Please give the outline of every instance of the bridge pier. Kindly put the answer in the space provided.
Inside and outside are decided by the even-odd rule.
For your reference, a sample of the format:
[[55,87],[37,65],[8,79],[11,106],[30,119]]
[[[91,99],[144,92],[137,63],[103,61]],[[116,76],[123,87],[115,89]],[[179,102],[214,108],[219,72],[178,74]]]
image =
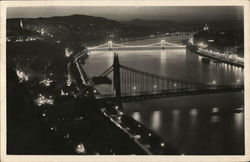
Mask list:
[[121,88],[120,73],[120,65],[119,61],[118,54],[115,53],[114,55],[113,70],[113,78],[114,82],[113,85],[113,89],[115,97],[115,99],[116,105],[117,103],[122,111],[121,95]]
[[161,48],[164,49],[165,49],[165,40],[161,40]]
[[112,45],[113,45],[112,41],[108,41],[108,50],[112,50]]

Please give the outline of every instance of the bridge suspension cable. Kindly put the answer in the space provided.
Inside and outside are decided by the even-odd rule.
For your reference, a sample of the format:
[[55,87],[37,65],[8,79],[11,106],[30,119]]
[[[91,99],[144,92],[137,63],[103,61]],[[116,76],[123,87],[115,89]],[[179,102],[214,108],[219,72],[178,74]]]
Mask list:
[[121,48],[138,48],[142,47],[140,48],[147,47],[169,47],[167,46],[176,47],[185,47],[184,45],[180,45],[172,43],[166,42],[165,40],[161,40],[163,41],[155,43],[143,45],[128,45],[120,44],[112,43],[112,41],[109,41],[109,42],[102,45],[91,47],[87,48],[90,50],[101,49],[106,49]]
[[169,45],[172,46],[181,47],[185,47],[183,45],[173,44],[174,43],[165,42],[165,46]]
[[[195,89],[204,87],[207,85],[197,82],[186,81],[179,79],[170,78],[154,74],[138,70],[122,65],[120,65],[120,76],[121,94],[124,95],[130,95],[150,93],[156,93],[171,90],[176,90]],[[102,77],[107,76],[107,77],[113,72],[114,68],[113,65],[106,70],[98,76]]]
[[107,43],[97,46],[91,47],[88,49],[95,49],[104,47],[108,46],[108,43]]

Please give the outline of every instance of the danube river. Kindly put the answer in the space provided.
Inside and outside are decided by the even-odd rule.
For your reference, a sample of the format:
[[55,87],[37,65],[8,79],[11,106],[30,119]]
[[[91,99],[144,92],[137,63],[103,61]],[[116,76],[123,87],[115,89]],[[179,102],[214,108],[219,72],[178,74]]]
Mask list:
[[[176,97],[133,102],[123,104],[125,113],[129,115],[157,134],[167,142],[178,149],[184,154],[202,154],[206,155],[221,154],[244,154],[244,111],[235,111],[236,108],[244,109],[244,96],[243,92],[237,92],[235,93],[229,93],[215,94],[192,96]],[[208,64],[201,61],[201,57],[184,49],[172,50],[162,50],[141,50],[117,51],[120,60],[120,64],[136,69],[168,77],[211,84],[239,84],[243,83],[244,77],[244,71],[240,68],[231,66],[224,64],[218,64],[212,63]],[[86,71],[89,76],[96,76],[100,74],[113,64],[113,52],[109,51],[92,51],[84,66]],[[155,43],[160,40],[156,39],[137,41],[126,43],[136,45]],[[97,87],[101,93],[108,93],[112,92],[112,88],[107,85],[102,85]]]

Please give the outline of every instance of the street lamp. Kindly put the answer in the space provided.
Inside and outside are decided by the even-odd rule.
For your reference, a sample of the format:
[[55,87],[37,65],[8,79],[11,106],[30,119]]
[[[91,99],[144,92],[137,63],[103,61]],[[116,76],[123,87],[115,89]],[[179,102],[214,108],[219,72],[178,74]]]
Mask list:
[[73,51],[68,48],[65,48],[65,56],[68,57],[73,54]]

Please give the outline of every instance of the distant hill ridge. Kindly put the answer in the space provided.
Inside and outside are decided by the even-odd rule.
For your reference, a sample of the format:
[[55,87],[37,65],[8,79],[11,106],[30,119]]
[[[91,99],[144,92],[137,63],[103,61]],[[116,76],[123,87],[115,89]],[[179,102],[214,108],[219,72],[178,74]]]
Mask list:
[[175,28],[181,30],[188,30],[192,28],[193,28],[193,30],[199,29],[206,24],[207,24],[215,30],[239,30],[243,29],[243,20],[200,20],[181,21],[162,20],[151,20],[137,19],[133,19],[129,21],[122,21],[122,22],[127,24],[144,26],[151,27],[158,27]]
[[[191,21],[182,21],[182,22],[166,20],[152,20],[134,19],[130,21],[120,21],[112,20],[102,17],[98,17],[86,15],[73,14],[75,15],[65,16],[42,17],[36,18],[22,18],[23,25],[25,29],[40,33],[43,29],[45,34],[53,35],[53,39],[57,40],[61,40],[65,39],[65,35],[70,33],[74,37],[78,37],[84,42],[91,45],[94,45],[106,42],[109,40],[118,41],[144,37],[147,37],[153,34],[164,34],[168,32],[185,31],[194,31],[201,30],[206,22],[210,29],[214,30],[223,31],[243,31],[243,21],[222,21],[210,20],[208,23],[203,20]],[[20,18],[12,18],[7,20],[7,31],[14,31],[19,25]]]
[[[225,28],[224,30],[238,29],[242,29],[243,27],[243,20],[226,20],[222,21],[216,20],[211,20],[207,21],[203,20],[183,21],[160,20],[146,20],[137,18],[129,21],[118,21],[109,19],[102,17],[98,17],[86,15],[74,14],[75,15],[65,16],[41,17],[35,18],[23,18],[23,19],[26,23],[34,21],[34,22],[41,21],[49,22],[58,23],[67,24],[67,23],[71,24],[80,25],[85,24],[100,25],[102,25],[100,24],[112,26],[110,25],[121,27],[126,27],[123,25],[132,25],[140,27],[147,27],[168,28],[166,29],[174,28],[177,30],[190,30],[190,28],[193,28],[193,30],[200,29],[202,25],[206,23],[216,29],[221,30]],[[7,23],[20,20],[20,18],[10,18],[12,19],[7,19]]]

